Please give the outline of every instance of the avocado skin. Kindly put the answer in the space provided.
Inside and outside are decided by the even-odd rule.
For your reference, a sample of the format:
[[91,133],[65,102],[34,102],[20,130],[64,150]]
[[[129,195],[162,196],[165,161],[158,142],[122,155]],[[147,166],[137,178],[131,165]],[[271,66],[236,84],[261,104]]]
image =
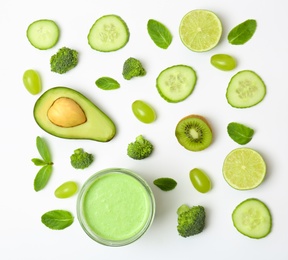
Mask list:
[[[37,100],[34,106],[33,112],[34,118],[39,127],[48,133],[52,135],[60,138],[71,139],[84,139],[97,141],[102,142],[107,142],[113,139],[116,134],[116,127],[114,123],[109,116],[104,113],[101,109],[85,96],[81,93],[71,88],[62,86],[60,86],[51,88],[42,94]],[[54,124],[50,121],[47,115],[48,110],[52,105],[54,101],[61,97],[67,97],[72,99],[80,105],[84,112],[87,118],[86,122],[80,125],[72,127],[61,127]]]

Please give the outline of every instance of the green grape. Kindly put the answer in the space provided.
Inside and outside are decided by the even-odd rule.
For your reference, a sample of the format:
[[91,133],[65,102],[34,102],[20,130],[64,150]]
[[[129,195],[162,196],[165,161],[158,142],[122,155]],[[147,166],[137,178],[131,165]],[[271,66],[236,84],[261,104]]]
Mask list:
[[190,171],[190,179],[192,183],[196,190],[202,193],[204,193],[208,192],[211,188],[211,182],[209,177],[201,170],[197,168],[195,168]]
[[137,100],[132,103],[132,110],[136,118],[140,121],[144,123],[151,123],[156,120],[156,114],[153,108],[145,102],[140,100]]
[[78,189],[78,185],[73,181],[70,181],[66,182],[61,185],[55,190],[54,195],[58,198],[68,198],[72,196],[76,193]]
[[26,70],[23,75],[23,83],[25,87],[28,91],[30,93],[34,95],[35,95],[41,92],[42,86],[42,85],[41,81],[40,76],[37,71],[30,69],[28,70]]
[[211,57],[210,61],[213,66],[221,70],[226,71],[233,70],[236,66],[236,61],[232,56],[225,54],[216,54]]

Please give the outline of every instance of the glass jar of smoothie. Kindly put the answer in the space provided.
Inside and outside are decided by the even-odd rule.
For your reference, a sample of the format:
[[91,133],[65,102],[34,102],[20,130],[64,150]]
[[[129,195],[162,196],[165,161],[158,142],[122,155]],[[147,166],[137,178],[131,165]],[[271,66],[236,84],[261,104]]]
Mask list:
[[155,201],[152,191],[146,181],[137,174],[127,169],[115,168],[110,168],[98,172],[90,177],[83,186],[79,193],[77,203],[77,216],[81,226],[88,236],[97,242],[109,246],[123,246],[132,243],[141,237],[149,228],[153,221],[155,213]]

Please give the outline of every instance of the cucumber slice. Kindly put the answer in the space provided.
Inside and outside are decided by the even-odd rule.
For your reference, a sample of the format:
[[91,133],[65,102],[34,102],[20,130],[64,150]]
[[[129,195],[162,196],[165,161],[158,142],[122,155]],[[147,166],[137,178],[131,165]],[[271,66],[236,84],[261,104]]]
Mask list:
[[233,223],[236,229],[242,234],[246,236],[251,238],[258,239],[266,237],[271,231],[272,225],[272,218],[269,210],[267,206],[263,202],[258,199],[250,198],[240,203],[233,211],[232,216]]
[[58,26],[54,21],[46,19],[43,19],[35,21],[28,26],[26,33],[26,35],[29,41],[32,45],[33,46],[38,49],[43,50],[49,49],[56,45],[58,41],[60,33],[59,27]]
[[226,97],[228,102],[232,107],[241,108],[246,108],[254,106],[263,100],[266,94],[266,88],[265,84],[259,75],[253,71],[249,70],[243,70],[234,75],[231,79],[228,85],[226,93]]
[[110,15],[105,15],[96,20],[92,26],[88,34],[88,42],[92,49],[103,52],[108,52],[115,51],[124,47],[127,43],[129,39],[130,34],[127,25],[123,19],[117,15],[112,14]]
[[186,99],[193,92],[197,79],[196,73],[192,67],[185,65],[174,65],[163,70],[159,75],[156,80],[156,86],[158,91],[162,98],[169,102],[174,103],[182,101]]

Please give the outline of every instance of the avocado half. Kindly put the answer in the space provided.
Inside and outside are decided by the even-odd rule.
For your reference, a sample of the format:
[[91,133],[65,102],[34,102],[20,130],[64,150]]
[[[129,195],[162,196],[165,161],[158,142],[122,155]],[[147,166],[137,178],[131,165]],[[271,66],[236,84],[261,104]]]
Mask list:
[[[101,110],[97,106],[81,93],[73,89],[66,87],[60,86],[49,89],[39,97],[34,106],[33,112],[36,123],[45,131],[50,134],[61,138],[70,139],[86,139],[104,142],[110,141],[116,135],[116,128],[114,122]],[[57,103],[57,100],[63,100],[61,99],[69,100],[79,108],[85,119],[77,124],[73,125],[73,123],[69,125],[64,123],[63,125],[53,122],[49,116],[49,112],[53,106]],[[52,109],[55,111],[54,115],[61,117],[63,122],[67,119],[73,120],[73,116],[78,113],[73,113],[73,108],[63,102],[63,108],[57,109]]]

